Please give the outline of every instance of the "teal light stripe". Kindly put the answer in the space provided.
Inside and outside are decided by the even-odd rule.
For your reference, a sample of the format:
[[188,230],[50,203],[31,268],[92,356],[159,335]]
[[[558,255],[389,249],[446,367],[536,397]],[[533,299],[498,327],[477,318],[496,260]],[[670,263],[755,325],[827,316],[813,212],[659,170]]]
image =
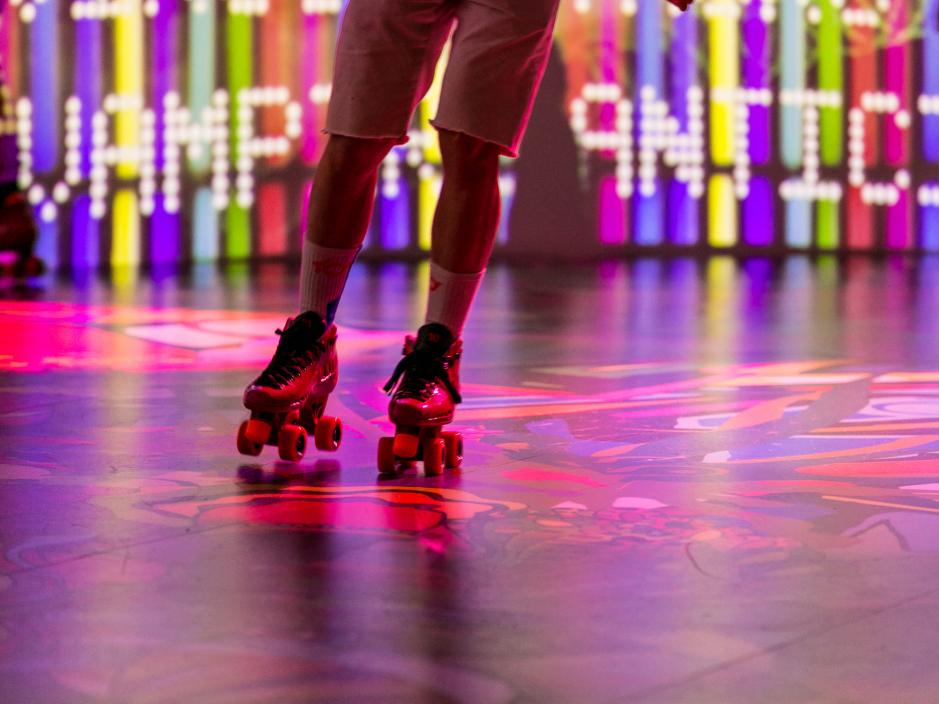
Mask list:
[[[207,1],[203,12],[194,12],[190,3],[188,34],[188,96],[187,103],[194,121],[200,121],[203,111],[211,105],[211,99],[216,80],[216,3]],[[204,174],[210,168],[211,156],[209,149],[203,149],[201,155],[196,159],[189,159],[189,169],[196,174]]]
[[219,253],[219,238],[218,215],[213,206],[211,189],[207,188],[200,188],[196,193],[193,201],[192,234],[192,257],[194,261],[201,262],[217,260]]
[[[805,86],[805,31],[804,11],[798,0],[780,0],[780,32],[779,37],[780,59],[780,89],[785,90],[803,90]],[[782,161],[790,169],[800,168],[802,161],[802,111],[798,105],[781,105],[780,110],[780,148]]]

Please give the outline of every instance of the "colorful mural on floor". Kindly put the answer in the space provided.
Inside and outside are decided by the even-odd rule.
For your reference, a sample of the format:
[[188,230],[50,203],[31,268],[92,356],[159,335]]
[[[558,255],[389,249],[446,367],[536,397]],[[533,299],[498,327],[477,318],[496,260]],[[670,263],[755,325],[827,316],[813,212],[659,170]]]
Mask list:
[[[343,390],[329,402],[350,430],[339,456],[317,455],[312,462],[247,464],[235,452],[232,438],[241,384],[269,355],[271,332],[280,321],[265,313],[4,301],[0,313],[6,335],[0,349],[0,370],[50,381],[49,393],[80,409],[93,398],[75,387],[78,379],[138,375],[136,383],[109,381],[143,410],[152,391],[165,403],[192,387],[206,397],[189,396],[188,403],[213,406],[188,443],[233,473],[193,471],[180,467],[117,479],[47,461],[51,444],[92,462],[99,444],[127,444],[151,459],[167,437],[180,436],[178,425],[154,425],[142,417],[104,418],[35,443],[54,409],[39,399],[26,404],[15,391],[24,382],[7,375],[3,421],[17,439],[4,465],[5,479],[55,487],[83,484],[92,504],[118,520],[141,526],[197,529],[240,522],[300,529],[419,535],[435,550],[450,544],[481,549],[495,538],[522,553],[541,543],[606,543],[628,550],[665,544],[693,550],[698,546],[785,552],[800,549],[938,550],[939,532],[922,528],[939,520],[939,371],[863,366],[847,360],[797,360],[783,363],[698,366],[672,363],[533,367],[508,385],[467,382],[457,424],[468,439],[466,471],[430,480],[411,474],[395,481],[375,480],[374,443],[387,429],[377,361],[402,338],[399,330],[342,329]],[[72,533],[5,545],[7,568],[34,567],[65,553],[95,548]]]

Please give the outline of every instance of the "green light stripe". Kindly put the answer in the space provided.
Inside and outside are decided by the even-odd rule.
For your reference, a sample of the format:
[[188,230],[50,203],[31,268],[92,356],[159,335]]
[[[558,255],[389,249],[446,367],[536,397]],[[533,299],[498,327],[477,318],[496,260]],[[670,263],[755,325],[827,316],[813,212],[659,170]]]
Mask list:
[[[842,24],[840,12],[833,4],[831,0],[820,0],[822,15],[819,27],[817,51],[819,89],[836,92],[840,95],[843,89],[843,57]],[[835,167],[841,163],[843,155],[844,115],[843,107],[821,107],[820,112],[820,155],[822,164]]]
[[[239,156],[237,128],[238,112],[238,97],[241,90],[253,86],[253,19],[250,15],[229,13],[227,19],[227,65],[231,112],[230,117],[231,143],[230,149],[236,163]],[[250,212],[233,203],[228,208],[226,219],[225,256],[232,259],[249,257],[251,253],[251,227]]]
[[816,203],[816,241],[819,249],[828,250],[836,250],[839,244],[840,219],[839,204],[833,201],[821,200]]

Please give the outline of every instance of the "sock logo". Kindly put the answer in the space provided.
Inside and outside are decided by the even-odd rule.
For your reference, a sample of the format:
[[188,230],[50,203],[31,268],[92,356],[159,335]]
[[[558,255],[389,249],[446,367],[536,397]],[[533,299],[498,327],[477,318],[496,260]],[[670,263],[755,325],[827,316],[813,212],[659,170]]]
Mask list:
[[441,286],[441,282],[431,277],[430,282],[429,288],[430,292],[434,292]]

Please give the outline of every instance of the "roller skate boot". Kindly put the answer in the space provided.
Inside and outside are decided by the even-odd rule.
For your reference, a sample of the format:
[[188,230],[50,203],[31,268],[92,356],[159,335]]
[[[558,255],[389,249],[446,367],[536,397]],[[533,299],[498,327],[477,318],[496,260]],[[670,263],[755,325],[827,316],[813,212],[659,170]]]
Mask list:
[[462,464],[463,444],[461,433],[441,430],[453,420],[455,405],[461,401],[459,386],[459,362],[463,342],[455,339],[444,325],[430,323],[421,327],[416,338],[408,336],[405,341],[402,358],[385,387],[385,391],[390,394],[389,417],[396,427],[394,437],[381,437],[378,447],[378,469],[383,474],[396,474],[400,468],[422,460],[426,475],[439,475],[445,468],[457,468]]
[[32,254],[38,234],[31,210],[24,194],[18,190],[10,190],[0,197],[0,252],[11,253],[13,258],[0,263],[0,275],[11,276],[16,278],[42,275],[45,269],[43,261]]
[[312,433],[317,450],[334,451],[339,447],[342,437],[341,421],[337,418],[324,415],[326,403],[338,380],[337,329],[334,324],[327,326],[318,313],[306,312],[287,320],[283,330],[277,329],[280,339],[272,360],[259,376],[244,390],[243,405],[252,412],[250,418],[242,423],[237,434],[237,448],[241,454],[258,456],[265,445],[276,445],[282,460],[299,461],[305,453],[308,437]]

